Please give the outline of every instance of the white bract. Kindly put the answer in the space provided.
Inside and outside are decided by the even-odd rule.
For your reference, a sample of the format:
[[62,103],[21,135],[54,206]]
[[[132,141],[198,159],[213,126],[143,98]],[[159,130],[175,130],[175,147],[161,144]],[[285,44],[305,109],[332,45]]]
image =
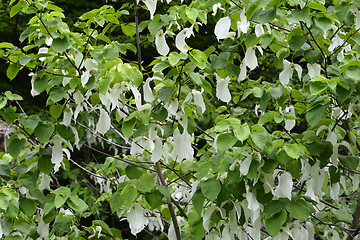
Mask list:
[[290,78],[292,78],[294,69],[297,71],[298,77],[300,81],[301,79],[302,73],[302,69],[300,65],[292,63],[291,63],[285,59],[283,61],[284,70],[280,73],[279,78],[281,83],[285,86],[289,83]]
[[312,64],[309,64],[308,62],[307,66],[308,70],[308,75],[310,76],[310,80],[311,79],[316,76],[320,75],[321,67],[320,65],[316,63]]
[[145,212],[142,206],[138,203],[134,203],[133,205],[127,213],[126,216],[127,216],[127,220],[129,224],[130,229],[132,234],[135,235],[143,230],[149,222],[147,218],[144,216]]
[[143,1],[147,7],[150,13],[150,19],[153,19],[154,15],[156,10],[157,0],[143,0]]
[[237,22],[237,26],[239,37],[241,32],[246,34],[250,26],[250,22],[247,19],[245,13],[245,9],[241,12],[240,17],[240,21]]
[[189,50],[186,48],[189,48],[186,43],[185,40],[191,36],[192,34],[193,36],[193,26],[189,27],[191,28],[186,28],[179,32],[177,35],[175,39],[175,44],[178,50],[180,50],[180,51],[185,53]]
[[194,151],[191,145],[193,140],[193,137],[185,131],[181,134],[179,130],[175,129],[173,136],[173,152],[172,150],[171,157],[172,157],[174,161],[179,162],[183,161],[184,159],[192,161],[193,159]]
[[291,174],[287,172],[283,172],[280,176],[279,179],[279,183],[275,190],[274,191],[274,196],[280,198],[289,198],[287,199],[291,200],[291,195],[293,183]]
[[98,122],[96,126],[96,131],[102,134],[104,134],[110,129],[111,121],[111,120],[108,114],[104,109],[100,109],[100,116]]
[[165,35],[165,34],[161,28],[156,35],[155,38],[155,42],[156,48],[157,50],[160,55],[165,56],[169,53],[170,50],[166,42]]
[[215,27],[214,33],[218,40],[228,38],[230,33],[229,34],[230,29],[231,21],[229,17],[222,17],[217,23]]
[[229,103],[231,99],[231,95],[229,89],[228,90],[228,85],[230,81],[230,77],[228,75],[227,77],[223,79],[220,77],[215,73],[217,81],[216,90],[216,97],[222,101],[228,103]]

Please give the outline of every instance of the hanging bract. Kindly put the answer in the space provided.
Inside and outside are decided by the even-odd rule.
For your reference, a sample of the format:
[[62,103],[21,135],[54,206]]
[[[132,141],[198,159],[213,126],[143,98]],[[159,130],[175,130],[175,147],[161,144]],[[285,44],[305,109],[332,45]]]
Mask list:
[[7,239],[207,239],[250,239],[254,240],[267,239],[356,239],[360,231],[359,221],[360,211],[359,177],[360,129],[359,119],[360,67],[360,1],[292,0],[288,1],[226,0],[167,1],[149,0],[122,1],[122,8],[114,8],[116,1],[85,13],[72,25],[65,23],[63,10],[49,1],[10,0],[10,16],[30,16],[26,30],[19,36],[21,44],[0,42],[0,58],[7,63],[6,75],[11,80],[26,72],[24,82],[30,86],[32,98],[45,98],[41,113],[31,114],[21,105],[25,100],[17,93],[5,90],[0,97],[0,118],[6,125],[6,151],[0,154],[0,237]]

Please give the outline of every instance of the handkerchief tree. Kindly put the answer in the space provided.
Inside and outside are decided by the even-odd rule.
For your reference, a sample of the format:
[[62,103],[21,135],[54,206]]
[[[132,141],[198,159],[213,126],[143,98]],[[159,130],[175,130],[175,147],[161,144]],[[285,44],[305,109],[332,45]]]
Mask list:
[[109,4],[85,13],[71,26],[65,23],[62,8],[44,0],[11,0],[10,16],[31,15],[26,30],[19,36],[21,47],[8,42],[0,43],[0,58],[8,63],[7,78],[14,79],[20,71],[31,72],[26,80],[32,85],[31,94],[35,99],[39,95],[46,97],[42,113],[32,115],[21,107],[22,96],[7,90],[0,95],[0,118],[6,123],[7,153],[0,153],[0,237],[7,239],[227,239],[354,239],[360,232],[359,158],[360,148],[359,138],[360,48],[360,1],[293,0],[283,1],[257,0],[215,0],[178,1],[138,0],[125,2],[119,10]]

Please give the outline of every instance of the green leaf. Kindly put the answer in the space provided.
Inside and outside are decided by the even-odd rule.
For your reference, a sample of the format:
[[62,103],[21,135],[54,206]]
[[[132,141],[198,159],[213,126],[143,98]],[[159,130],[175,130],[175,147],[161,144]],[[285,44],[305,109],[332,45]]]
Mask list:
[[138,167],[131,165],[130,165],[126,167],[125,172],[126,176],[130,179],[138,179],[142,176],[142,172],[141,171]]
[[71,140],[75,135],[73,131],[70,127],[67,127],[61,124],[60,124],[56,126],[56,130],[59,135],[66,140]]
[[14,64],[10,64],[8,68],[7,67],[7,71],[6,74],[9,79],[12,80],[15,78],[21,68],[21,66]]
[[181,58],[179,53],[175,52],[171,52],[168,57],[168,60],[171,66],[175,66],[180,60]]
[[264,11],[265,10],[260,10],[259,9],[260,13],[257,17],[258,22],[261,24],[269,22],[273,20],[274,18],[275,20],[276,14],[276,8],[274,7],[270,7],[270,8]]
[[306,41],[307,37],[306,35],[295,35],[291,36],[291,37],[288,42],[289,42],[289,46],[295,51],[296,51],[300,50],[302,46],[303,46]]
[[154,209],[160,206],[161,206],[163,198],[163,194],[158,190],[154,190],[153,192],[149,193],[145,193],[145,197],[147,202],[148,202],[152,209]]
[[130,183],[126,185],[126,186],[121,192],[118,201],[122,202],[121,203],[121,206],[126,209],[129,209],[134,202],[135,202],[139,195],[139,194],[136,188],[133,184]]
[[155,186],[155,182],[153,176],[152,176],[149,174],[143,174],[139,180],[139,181],[136,185],[138,190],[142,192],[151,192],[151,191]]
[[312,126],[316,125],[323,117],[326,112],[327,108],[327,105],[326,105],[319,104],[312,108],[307,112],[305,117],[307,122]]
[[281,227],[286,221],[287,215],[285,210],[280,211],[282,212],[277,213],[271,217],[266,219],[265,220],[265,225],[267,230],[270,235],[274,237],[275,236],[279,233]]
[[143,78],[142,74],[138,68],[134,67],[127,63],[123,64],[119,64],[117,68],[119,75],[120,80],[123,81],[135,83],[133,84],[137,87],[138,87],[142,84],[143,80]]
[[264,211],[261,213],[266,217],[270,217],[279,212],[283,210],[284,208],[284,203],[282,201],[278,200],[275,200],[271,201],[267,204],[264,207]]
[[32,58],[28,56],[23,56],[19,59],[19,63],[24,66],[32,60]]
[[334,216],[338,221],[336,222],[344,222],[350,224],[352,223],[353,218],[351,214],[350,213],[349,214],[347,210],[343,209],[335,210],[337,209],[332,209],[332,211],[334,215]]
[[190,55],[190,60],[198,67],[201,69],[204,69],[206,66],[207,61],[207,57],[205,53],[199,50],[195,49],[191,51],[189,57]]
[[62,38],[58,38],[54,39],[51,46],[54,50],[55,51],[59,53],[63,53],[65,51],[69,48],[71,47],[71,43],[67,37],[65,36]]
[[342,165],[347,168],[352,170],[356,170],[359,164],[359,157],[355,156],[347,156],[339,155],[338,157],[340,161],[341,165]]
[[81,199],[75,194],[72,194],[68,200],[67,202],[70,208],[74,210],[77,213],[82,213],[88,209],[88,205]]
[[290,19],[300,22],[298,21],[306,21],[310,14],[310,9],[309,7],[305,7],[300,10],[296,9],[292,11],[290,15],[289,14],[287,18]]
[[158,121],[162,122],[166,120],[168,116],[168,111],[163,107],[158,111],[152,111],[151,113],[151,117]]
[[57,105],[51,105],[50,108],[50,114],[53,118],[58,119],[60,117],[64,106],[59,104]]
[[10,18],[11,18],[17,14],[21,11],[22,11],[25,6],[27,5],[25,1],[20,0],[19,2],[10,9]]
[[100,220],[93,220],[93,225],[98,225],[102,227],[102,231],[103,231],[108,234],[112,236],[113,236],[113,232],[112,231],[109,227],[104,221]]
[[298,159],[301,155],[302,154],[306,152],[306,148],[304,146],[297,144],[289,144],[285,146],[285,151],[287,154],[289,156],[294,159]]
[[319,49],[311,50],[313,49],[306,51],[305,55],[304,56],[306,61],[311,64],[318,62],[321,58],[322,57],[321,52]]
[[255,144],[258,147],[262,150],[265,146],[267,141],[267,133],[265,132],[257,131],[250,133],[250,136],[252,140]]
[[224,152],[228,150],[230,148],[236,143],[237,139],[232,133],[226,133],[218,136],[217,141],[217,148],[219,152]]
[[325,6],[319,3],[315,2],[308,2],[306,6],[312,9],[324,12],[328,11],[327,10]]
[[19,222],[15,224],[14,227],[17,230],[24,234],[28,234],[26,235],[30,234],[30,231],[31,229],[29,224],[25,222]]
[[54,199],[54,204],[55,208],[59,208],[63,206],[68,198],[68,196],[58,195],[56,195]]
[[130,138],[132,134],[136,121],[136,118],[132,118],[132,119],[123,122],[122,125],[121,129],[123,134],[125,138]]
[[54,103],[56,103],[64,98],[64,97],[66,93],[64,89],[65,88],[59,87],[53,87],[50,92],[48,99],[49,102],[49,100],[52,101]]
[[41,155],[38,160],[38,166],[37,164],[39,171],[40,171],[44,173],[49,175],[50,174],[52,169],[53,169],[54,165],[51,161],[51,156],[49,155]]
[[0,96],[0,109],[4,108],[6,106],[7,102],[7,98],[5,97]]
[[204,201],[205,203],[205,198],[201,191],[202,190],[197,190],[194,194],[192,198],[192,202],[194,206],[194,208],[197,212],[200,216],[201,215],[203,207]]
[[248,139],[250,135],[250,129],[247,123],[245,123],[241,125],[237,125],[233,126],[233,131],[235,136],[238,140],[242,142]]
[[5,216],[11,219],[15,219],[18,215],[19,209],[19,205],[15,200],[11,200],[8,205],[8,208],[6,209]]
[[186,8],[186,12],[187,18],[191,21],[189,22],[193,23],[197,20],[196,19],[199,14],[199,10],[195,8]]
[[285,166],[293,159],[284,151],[286,150],[282,150],[280,151],[276,154],[276,158],[278,162],[284,166]]
[[19,199],[19,206],[21,211],[26,215],[31,218],[34,214],[36,212],[37,206],[36,201],[32,199],[22,197],[22,198]]
[[203,162],[205,163],[200,164],[197,171],[195,175],[198,179],[201,179],[207,176],[209,171],[211,167],[211,163],[207,162]]
[[54,130],[54,126],[52,125],[45,125],[41,123],[36,127],[35,131],[35,135],[36,137],[40,142],[41,143],[46,143],[49,139],[51,136]]
[[207,198],[212,201],[215,201],[221,190],[221,185],[219,181],[215,178],[210,178],[200,184],[202,194]]
[[10,141],[9,147],[8,145],[8,150],[10,154],[13,158],[17,158],[19,155],[21,151],[25,145],[27,141],[25,140],[27,139],[17,139],[17,138]]
[[135,23],[130,23],[128,24],[121,24],[121,29],[122,31],[126,36],[131,37],[135,35],[136,33]]
[[311,81],[310,84],[310,92],[312,96],[320,95],[320,94],[324,92],[328,89],[328,85],[324,82],[318,81]]
[[39,93],[43,92],[48,86],[48,77],[45,75],[41,77],[40,77],[37,75],[33,76],[35,77],[34,85],[34,89]]
[[301,221],[306,221],[309,217],[311,213],[311,211],[309,207],[307,205],[305,201],[301,199],[296,199],[298,200],[293,200],[287,204],[285,206],[286,210],[290,213],[290,217],[297,219]]
[[166,87],[162,87],[158,92],[158,95],[159,99],[165,103],[169,102],[169,101],[172,97],[173,92],[173,88],[171,87],[164,86]]

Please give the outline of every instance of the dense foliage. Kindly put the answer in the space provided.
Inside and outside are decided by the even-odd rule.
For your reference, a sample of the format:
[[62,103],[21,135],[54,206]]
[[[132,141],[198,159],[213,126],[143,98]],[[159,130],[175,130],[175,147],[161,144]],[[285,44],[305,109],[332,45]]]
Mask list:
[[46,0],[10,0],[9,18],[24,14],[29,16],[28,26],[19,36],[20,44],[13,42],[0,42],[0,56],[8,65],[5,75],[12,80],[21,72],[28,70],[33,99],[44,98],[46,103],[41,112],[34,114],[22,108],[22,96],[8,90],[0,95],[0,116],[7,131],[7,153],[0,153],[0,237],[7,239],[289,239],[354,239],[360,232],[359,157],[359,123],[360,63],[359,59],[360,39],[360,2],[355,0],[334,1],[316,0],[230,0],[216,1],[198,0],[190,2],[146,0],[124,3],[114,2],[86,12],[73,24],[66,24],[62,8]]

